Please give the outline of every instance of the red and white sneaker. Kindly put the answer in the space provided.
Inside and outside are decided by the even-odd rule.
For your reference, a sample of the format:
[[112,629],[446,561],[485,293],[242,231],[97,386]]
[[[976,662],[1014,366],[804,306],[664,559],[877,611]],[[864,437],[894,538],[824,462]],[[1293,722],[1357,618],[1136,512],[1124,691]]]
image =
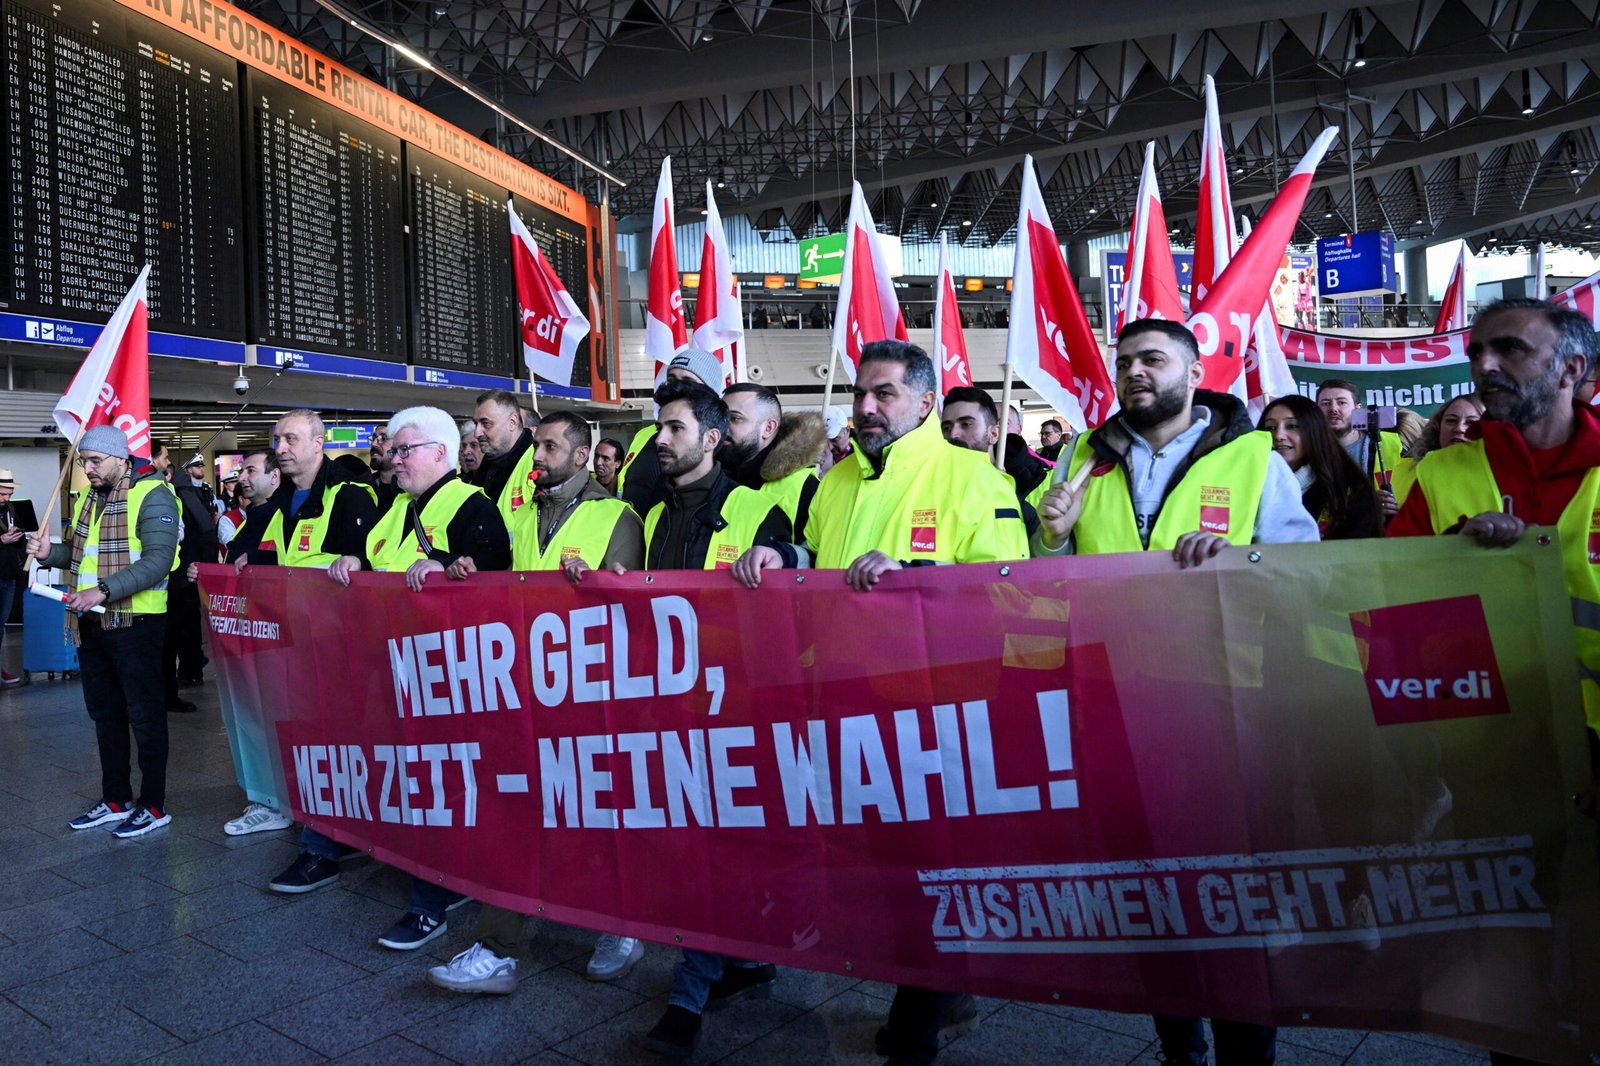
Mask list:
[[13,687],[24,684],[27,680],[26,675],[17,675],[13,674],[8,671],[0,671],[0,687]]

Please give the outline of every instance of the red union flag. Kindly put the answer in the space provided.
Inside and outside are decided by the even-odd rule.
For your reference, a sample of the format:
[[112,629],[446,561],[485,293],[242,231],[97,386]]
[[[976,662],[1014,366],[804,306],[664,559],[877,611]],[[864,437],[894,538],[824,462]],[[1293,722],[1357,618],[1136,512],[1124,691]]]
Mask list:
[[723,365],[725,380],[737,380],[735,359],[737,347],[745,340],[737,278],[732,269],[730,251],[709,179],[706,183],[707,212],[693,340],[695,346],[716,354]]
[[590,332],[591,324],[564,287],[517,213],[513,202],[508,200],[514,273],[519,304],[520,332],[525,363],[533,376],[564,385],[570,383],[577,347]]
[[1191,285],[1192,301],[1196,303],[1204,298],[1232,259],[1235,246],[1235,217],[1232,209],[1225,154],[1220,131],[1220,120],[1213,78],[1208,74],[1204,80],[1206,107],[1202,145],[1200,192],[1196,224],[1196,240]]
[[149,353],[148,342],[148,280],[150,265],[143,266],[135,281],[100,334],[62,398],[56,404],[52,415],[60,432],[75,443],[82,431],[101,425],[111,425],[127,434],[131,455],[148,459],[150,452]]
[[1444,293],[1434,327],[1433,333],[1444,333],[1465,328],[1469,325],[1466,304],[1466,246],[1463,241],[1453,272]]
[[876,237],[876,229],[859,182],[854,182],[834,326],[833,347],[840,356],[849,381],[854,382],[861,349],[869,342],[886,339],[907,340],[908,336],[888,268]]
[[940,396],[946,395],[952,388],[972,385],[968,353],[948,261],[947,241],[941,233],[935,300],[933,355],[940,372]]
[[645,354],[654,360],[658,384],[666,363],[689,343],[674,242],[674,217],[670,160],[668,156],[663,158],[652,220],[646,315]]
[[1600,328],[1600,291],[1600,273],[1596,273],[1575,285],[1550,298],[1551,303],[1582,313]]
[[1269,302],[1271,284],[1296,225],[1317,165],[1339,132],[1331,127],[1318,136],[1211,290],[1193,308],[1187,325],[1195,334],[1205,372],[1201,387],[1221,392],[1235,391],[1244,366],[1244,355],[1255,334],[1257,320]]
[[1025,157],[1006,354],[1007,365],[1079,430],[1098,427],[1116,410],[1117,401],[1106,363],[1066,264],[1043,201],[1030,155]]
[[1154,141],[1147,145],[1131,230],[1122,305],[1117,324],[1118,331],[1129,320],[1151,317],[1180,321],[1185,317],[1162,203],[1154,166]]

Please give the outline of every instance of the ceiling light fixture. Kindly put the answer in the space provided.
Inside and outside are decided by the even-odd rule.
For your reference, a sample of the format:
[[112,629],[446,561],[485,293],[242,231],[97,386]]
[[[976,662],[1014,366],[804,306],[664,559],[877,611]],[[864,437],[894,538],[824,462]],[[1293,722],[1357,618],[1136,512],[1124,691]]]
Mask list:
[[389,45],[396,53],[420,67],[432,71],[435,65],[420,53],[401,43],[394,42]]

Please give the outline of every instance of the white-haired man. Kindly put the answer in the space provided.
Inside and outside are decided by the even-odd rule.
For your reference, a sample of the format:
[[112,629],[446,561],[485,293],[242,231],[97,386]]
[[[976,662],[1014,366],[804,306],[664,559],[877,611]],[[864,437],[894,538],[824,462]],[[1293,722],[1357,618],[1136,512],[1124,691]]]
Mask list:
[[[417,406],[397,412],[386,426],[389,445],[386,457],[402,492],[368,535],[365,560],[375,572],[404,572],[409,589],[419,592],[432,573],[444,573],[459,581],[475,570],[506,570],[511,560],[509,537],[499,511],[482,490],[461,480],[457,474],[461,430],[450,415],[439,408]],[[381,945],[398,950],[418,949],[446,931],[446,911],[464,901],[461,895],[414,876],[408,911],[378,939]],[[348,588],[351,573],[364,568],[361,556],[347,555],[335,560],[327,570],[331,579]]]

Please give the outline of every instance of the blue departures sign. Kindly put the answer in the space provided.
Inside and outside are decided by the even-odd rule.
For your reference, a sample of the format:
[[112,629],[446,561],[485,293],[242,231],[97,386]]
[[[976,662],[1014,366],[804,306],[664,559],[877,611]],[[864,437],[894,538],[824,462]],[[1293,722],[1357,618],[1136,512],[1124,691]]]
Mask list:
[[1319,240],[1317,244],[1318,279],[1321,296],[1341,299],[1396,292],[1393,239],[1389,233],[1382,231],[1370,231]]

